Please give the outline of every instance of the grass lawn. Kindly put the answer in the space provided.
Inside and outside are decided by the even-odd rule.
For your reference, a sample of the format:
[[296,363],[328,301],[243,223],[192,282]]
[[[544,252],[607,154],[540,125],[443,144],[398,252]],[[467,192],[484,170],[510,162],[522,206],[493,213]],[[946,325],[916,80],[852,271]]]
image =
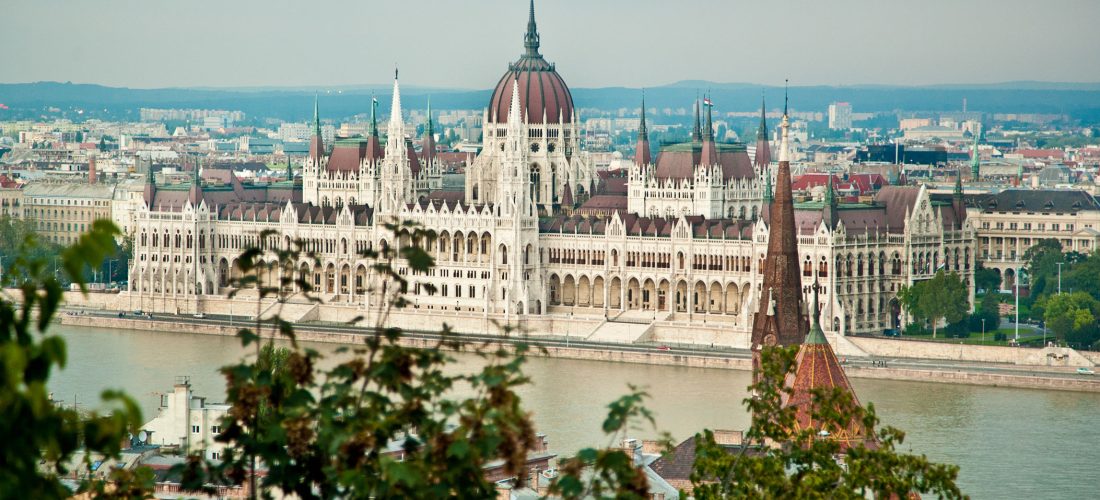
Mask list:
[[[949,338],[943,330],[937,331],[937,337],[933,340],[931,332],[928,332],[916,335],[902,335],[900,339],[913,339],[928,340],[951,343],[961,343],[969,345],[984,345],[1005,346],[1009,345],[1010,340],[1014,338],[1015,332],[1014,328],[1003,328],[996,330],[987,330],[985,334],[985,341],[983,342],[981,332],[973,333],[967,338]],[[1026,345],[1033,344],[1038,345],[1042,344],[1043,333],[1029,330],[1021,330],[1020,335],[1020,343]],[[1001,333],[1005,334],[1007,340],[1001,341],[994,341],[994,333]],[[1053,339],[1049,335],[1048,340]]]

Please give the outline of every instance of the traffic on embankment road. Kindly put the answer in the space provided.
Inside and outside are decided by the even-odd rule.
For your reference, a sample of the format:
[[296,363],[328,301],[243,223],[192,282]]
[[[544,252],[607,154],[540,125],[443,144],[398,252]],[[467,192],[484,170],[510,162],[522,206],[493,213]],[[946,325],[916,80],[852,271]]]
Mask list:
[[[1080,373],[1070,368],[926,359],[870,357],[850,358],[840,357],[849,377],[918,381],[1090,392],[1100,392],[1100,376]],[[453,333],[447,337],[472,345],[483,344],[512,345],[522,343],[534,348],[534,355],[605,361],[747,370],[751,369],[751,354],[749,350],[714,346],[690,346],[643,343],[629,344],[593,341],[559,336],[508,335]],[[244,316],[208,315],[139,314],[92,310],[68,309],[60,315],[62,324],[77,326],[125,328],[160,332],[223,335],[235,335],[238,328],[256,325],[255,320]],[[296,332],[300,340],[343,343],[355,343],[369,332],[362,326],[316,322],[296,324]],[[409,345],[434,346],[444,337],[436,331],[406,330],[402,340]]]

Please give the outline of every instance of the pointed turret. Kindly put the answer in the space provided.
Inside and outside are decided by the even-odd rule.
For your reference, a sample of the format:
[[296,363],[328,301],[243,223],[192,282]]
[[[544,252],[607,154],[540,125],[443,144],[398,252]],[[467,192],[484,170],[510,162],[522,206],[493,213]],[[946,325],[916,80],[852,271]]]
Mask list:
[[834,176],[830,172],[827,176],[827,181],[824,194],[822,220],[830,230],[835,229],[839,219],[838,210],[838,200],[836,199],[835,192]]
[[535,19],[534,0],[531,0],[529,8],[529,18],[526,32],[524,36],[524,46],[526,50],[526,56],[531,57],[538,57],[540,44],[538,31]]
[[762,94],[760,121],[757,132],[756,141],[756,148],[754,156],[754,166],[762,173],[766,173],[771,160],[771,156],[770,147],[768,141],[768,133],[765,116],[766,108],[763,95]]
[[692,135],[691,137],[693,142],[701,142],[702,138],[701,126],[700,119],[700,108],[699,101],[700,100],[696,99],[693,106],[694,118]]
[[309,156],[313,161],[315,165],[319,165],[324,152],[324,148],[321,129],[319,119],[319,109],[318,98],[315,94],[314,119],[314,128],[310,143],[309,152]]
[[705,129],[703,130],[702,145],[700,160],[700,164],[711,166],[718,164],[718,156],[713,127],[712,114],[713,103],[709,96],[704,101],[704,106],[706,109],[706,116]]
[[403,154],[397,149],[405,147],[405,137],[404,123],[402,115],[401,99],[397,69],[395,67],[395,78],[394,78],[389,122],[387,132],[387,154]]
[[434,130],[431,107],[429,96],[427,106],[427,120],[425,125],[424,136],[422,142],[421,154],[426,167],[432,164],[435,154],[435,149]]
[[814,418],[815,391],[827,391],[838,390],[849,395],[852,404],[859,406],[859,401],[841,365],[821,328],[819,318],[819,285],[815,282],[813,286],[814,293],[812,319],[813,324],[809,331],[796,356],[794,371],[785,376],[785,384],[792,392],[782,392],[781,402],[785,408],[794,408],[795,414],[793,433],[809,430],[810,440],[826,439],[838,442],[841,452],[862,445],[874,448],[876,442],[859,419],[850,419],[844,426],[826,425]]
[[767,253],[763,264],[759,308],[754,318],[751,338],[752,344],[754,369],[758,373],[761,349],[766,346],[801,344],[808,330],[808,324],[803,314],[801,284],[797,244],[797,229],[795,225],[788,146],[789,124],[788,118],[785,114],[781,124],[782,134],[777,171],[775,196],[770,209],[769,234]]
[[640,167],[651,164],[651,152],[646,121],[645,110],[645,98],[643,92],[641,104],[640,120],[637,138],[635,160],[635,164]]
[[384,151],[380,143],[377,122],[377,113],[378,101],[376,97],[372,94],[371,103],[371,124],[370,133],[367,139],[367,144],[366,157],[368,161],[377,162],[384,158]]

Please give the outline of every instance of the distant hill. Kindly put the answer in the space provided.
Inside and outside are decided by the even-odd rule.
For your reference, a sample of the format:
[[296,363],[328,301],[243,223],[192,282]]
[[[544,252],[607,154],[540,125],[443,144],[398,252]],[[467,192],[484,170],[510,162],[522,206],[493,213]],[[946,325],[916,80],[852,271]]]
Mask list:
[[[193,88],[133,89],[87,84],[38,82],[0,85],[0,102],[11,109],[0,111],[0,120],[41,117],[50,108],[59,108],[68,118],[97,117],[115,119],[134,119],[140,107],[229,109],[244,111],[249,117],[303,120],[311,117],[313,96],[320,91],[321,114],[328,119],[342,119],[358,114],[369,114],[371,94],[378,96],[381,113],[388,114],[390,84],[347,86],[321,89],[308,87],[270,87],[241,89]],[[922,86],[918,87],[875,85],[832,86],[799,86],[790,88],[791,107],[795,110],[824,112],[832,101],[849,101],[856,112],[932,111],[941,112],[961,110],[962,100],[967,98],[969,110],[993,113],[1063,113],[1088,123],[1100,123],[1100,83],[1024,82]],[[699,93],[710,91],[718,110],[746,111],[759,109],[761,92],[766,93],[769,109],[782,107],[783,88],[745,83],[722,83],[695,80],[679,82],[645,89],[647,105],[659,108],[688,108]],[[402,85],[403,103],[407,109],[423,109],[430,94],[434,109],[476,109],[485,107],[491,90],[448,89]],[[637,108],[641,95],[640,88],[572,88],[577,107],[609,110]],[[84,114],[75,116],[75,110],[83,110]]]

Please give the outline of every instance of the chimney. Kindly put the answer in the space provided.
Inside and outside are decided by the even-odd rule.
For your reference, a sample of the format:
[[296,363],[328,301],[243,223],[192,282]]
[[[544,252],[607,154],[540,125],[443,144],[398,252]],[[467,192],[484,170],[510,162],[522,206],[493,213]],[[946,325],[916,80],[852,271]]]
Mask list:
[[88,162],[88,172],[89,184],[95,185],[97,181],[96,165],[96,161],[95,156],[90,156]]

